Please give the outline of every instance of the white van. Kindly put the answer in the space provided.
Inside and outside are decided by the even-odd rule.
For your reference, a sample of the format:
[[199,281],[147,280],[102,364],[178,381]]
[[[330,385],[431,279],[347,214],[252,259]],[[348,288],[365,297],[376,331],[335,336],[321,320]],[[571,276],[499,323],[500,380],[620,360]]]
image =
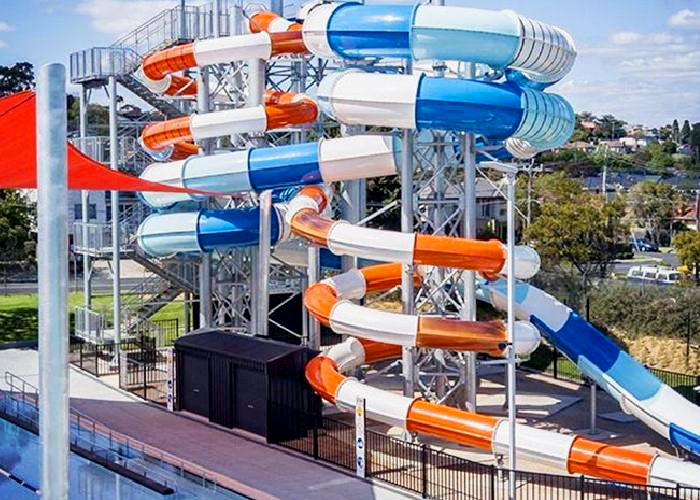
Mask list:
[[630,268],[626,276],[627,280],[637,282],[661,285],[669,285],[678,283],[683,275],[674,269],[670,268],[664,268],[653,266],[647,266],[639,265]]

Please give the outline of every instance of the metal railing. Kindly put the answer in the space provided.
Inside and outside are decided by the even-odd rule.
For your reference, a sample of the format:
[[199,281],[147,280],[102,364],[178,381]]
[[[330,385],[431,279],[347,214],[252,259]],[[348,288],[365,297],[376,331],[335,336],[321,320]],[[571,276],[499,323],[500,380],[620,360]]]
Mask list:
[[[579,384],[586,384],[590,382],[588,378],[580,372],[576,364],[560,354],[557,350],[543,345],[537,349],[530,360],[522,363],[527,369],[545,373],[552,376],[556,379],[563,380]],[[648,371],[656,376],[664,383],[668,385],[689,401],[700,405],[700,375],[686,374],[645,366]]]
[[[114,43],[111,47],[125,49],[142,56],[156,50],[181,42],[212,37],[214,33],[213,7],[211,3],[199,6],[186,6],[184,12],[180,6],[168,10],[164,10],[131,32],[125,35]],[[221,2],[219,25],[220,36],[228,36],[231,32],[228,11],[235,2]]]
[[[208,489],[230,491],[219,478],[197,465],[134,439],[124,434],[115,431],[89,417],[71,408],[70,412],[71,432],[71,446],[87,450],[98,456],[104,457],[126,469],[156,482],[175,489],[175,485],[165,476],[145,466],[142,460],[194,482]],[[9,372],[5,372],[5,384],[9,387],[9,391],[0,391],[0,412],[4,411],[18,417],[31,426],[30,430],[37,433],[39,424],[38,389],[21,378]]]
[[[411,443],[371,430],[366,430],[366,477],[383,481],[418,494],[424,498],[498,500],[509,498],[509,470],[500,466],[475,462],[449,453],[425,444]],[[700,488],[685,487],[680,485],[665,487],[622,483],[583,476],[569,476],[523,471],[514,471],[518,500],[562,499],[567,500],[611,498],[647,500],[651,498],[700,500]],[[322,416],[317,413],[306,413],[285,409],[286,425],[299,429],[306,429],[295,438],[276,443],[323,461],[328,462],[351,471],[355,471],[356,450],[355,446],[356,432],[354,425],[333,416]]]
[[93,343],[104,343],[104,337],[105,321],[104,317],[101,313],[88,309],[83,306],[76,306],[74,310],[74,335]]
[[144,350],[139,357],[132,353],[122,352],[121,366],[119,374],[119,387],[134,394],[143,399],[163,405],[167,404],[167,385],[171,368],[172,358],[165,350],[154,350],[149,352]]
[[[150,161],[140,146],[136,137],[126,136],[120,136],[118,139],[118,163],[123,169],[140,173],[147,165]],[[69,138],[69,143],[94,160],[104,164],[108,164],[110,160],[110,141],[108,136],[90,136],[82,138]]]
[[[77,253],[88,253],[95,256],[106,255],[111,255],[113,250],[112,222],[104,223],[95,223],[76,221],[73,225],[73,232],[74,238],[73,251]],[[119,222],[120,226],[120,252],[126,253],[134,250],[135,236],[139,225],[150,213],[149,208],[142,203],[134,203],[122,211]]]

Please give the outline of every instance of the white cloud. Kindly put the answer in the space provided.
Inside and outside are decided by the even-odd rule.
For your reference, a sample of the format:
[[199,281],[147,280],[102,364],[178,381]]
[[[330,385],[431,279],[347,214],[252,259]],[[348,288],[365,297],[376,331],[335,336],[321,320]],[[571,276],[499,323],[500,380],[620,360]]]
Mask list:
[[128,32],[163,10],[174,6],[174,2],[170,0],[81,0],[76,7],[76,13],[90,17],[90,24],[96,31],[116,35],[121,35]]
[[576,110],[589,110],[597,114],[612,113],[629,122],[642,123],[651,126],[659,126],[678,118],[687,118],[693,121],[700,121],[700,33],[675,31],[646,33],[638,32],[615,32],[593,44],[580,48],[578,61],[573,70],[570,78],[557,85],[554,91],[569,99]]
[[0,32],[6,32],[11,31],[15,28],[12,25],[4,21],[0,21]]
[[0,40],[0,49],[8,47],[7,46],[7,44],[2,40]]
[[669,25],[675,28],[696,29],[700,28],[700,12],[687,9],[683,9],[672,15],[668,20]]
[[637,43],[641,41],[643,37],[640,33],[630,32],[618,32],[610,35],[609,39],[613,44],[618,45],[627,45]]

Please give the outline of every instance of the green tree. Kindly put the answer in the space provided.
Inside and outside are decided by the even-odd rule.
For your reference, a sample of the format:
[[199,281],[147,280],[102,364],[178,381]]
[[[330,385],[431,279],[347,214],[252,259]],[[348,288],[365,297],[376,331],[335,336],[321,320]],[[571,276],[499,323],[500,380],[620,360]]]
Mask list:
[[676,142],[677,143],[679,142],[680,134],[679,124],[677,119],[674,119],[673,123],[672,124],[672,140]]
[[660,232],[663,227],[667,227],[668,221],[672,218],[677,196],[670,184],[646,181],[635,184],[629,191],[627,197],[628,206],[633,222],[643,227],[650,235],[654,242],[658,245]]
[[665,125],[659,129],[659,136],[662,141],[673,141],[672,132],[673,134],[672,127],[670,124],[666,124],[668,125]]
[[11,66],[4,66],[0,65],[0,97],[25,90],[29,90],[34,88],[34,80],[33,65],[28,62],[19,62]]
[[695,157],[695,161],[698,162],[698,158],[700,157],[700,122],[698,123],[694,123],[692,126],[689,143],[694,153]]
[[[14,261],[33,262],[35,258],[35,242],[32,237],[32,230],[35,225],[35,208],[20,191],[12,190],[0,190],[0,260],[5,262]],[[20,62],[10,66],[0,66],[0,97],[34,88],[34,82],[33,65],[27,62]]]
[[603,116],[599,120],[599,127],[595,135],[603,139],[615,139],[625,135],[624,125],[625,127],[626,122],[608,114]]
[[675,143],[673,141],[667,140],[668,141],[665,141],[661,144],[661,148],[662,152],[669,154],[673,154],[677,152],[677,147]]
[[691,128],[688,120],[685,120],[681,130],[680,133],[680,141],[678,141],[682,144],[688,144],[689,142],[691,132]]
[[35,221],[35,207],[17,190],[0,190],[0,260],[7,262],[34,262],[36,245],[32,235],[32,231]]
[[565,189],[559,197],[559,201],[546,201],[541,204],[537,215],[523,234],[523,238],[537,249],[543,261],[543,268],[558,268],[565,272],[578,273],[582,279],[584,292],[588,293],[591,278],[597,273],[604,274],[607,267],[614,258],[627,233],[627,227],[623,220],[624,212],[624,200],[616,199],[607,203],[602,197],[580,190],[572,197],[573,193]]
[[700,284],[700,232],[696,231],[684,231],[676,235],[673,240],[673,244],[678,254],[679,260],[690,269],[694,269],[696,284]]

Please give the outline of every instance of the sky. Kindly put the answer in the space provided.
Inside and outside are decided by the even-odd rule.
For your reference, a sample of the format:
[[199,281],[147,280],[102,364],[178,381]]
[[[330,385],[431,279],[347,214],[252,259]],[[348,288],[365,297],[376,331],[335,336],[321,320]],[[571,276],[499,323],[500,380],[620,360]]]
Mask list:
[[[577,112],[590,111],[597,115],[610,113],[630,123],[656,127],[669,123],[674,119],[700,122],[700,0],[446,0],[446,4],[493,9],[512,9],[522,15],[557,25],[572,34],[577,46],[578,58],[570,74],[550,90],[567,98]],[[163,9],[177,5],[179,0],[0,0],[0,64],[5,65],[27,60],[37,67],[48,62],[68,62],[68,55],[74,51],[95,46],[106,46]],[[202,4],[202,0],[187,0],[190,5]],[[384,3],[413,3],[399,0]],[[379,0],[366,0],[371,4]]]

